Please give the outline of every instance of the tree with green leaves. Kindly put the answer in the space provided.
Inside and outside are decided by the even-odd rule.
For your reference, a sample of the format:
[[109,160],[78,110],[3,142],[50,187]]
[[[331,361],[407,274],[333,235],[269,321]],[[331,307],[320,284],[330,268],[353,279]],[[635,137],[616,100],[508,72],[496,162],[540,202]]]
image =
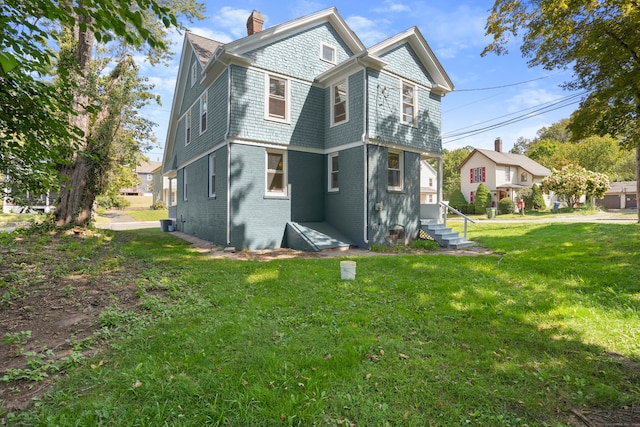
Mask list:
[[[636,179],[640,183],[640,31],[640,1],[633,0],[495,0],[486,24],[486,33],[494,38],[482,53],[507,54],[511,37],[522,37],[521,53],[527,58],[529,66],[541,66],[548,70],[573,68],[573,80],[565,83],[564,87],[571,90],[584,91],[585,96],[571,118],[570,130],[574,139],[595,135],[610,135],[619,140],[624,146],[636,148]],[[635,192],[640,200],[640,184]]]
[[443,160],[443,196],[444,200],[450,200],[454,191],[460,189],[460,172],[459,167],[473,150],[473,147],[467,146],[466,147],[450,150],[444,149]]
[[[50,0],[6,0],[0,3],[0,56],[0,75],[2,86],[0,127],[4,148],[0,166],[7,171],[13,181],[27,182],[12,163],[23,153],[23,170],[33,170],[50,181],[31,180],[24,188],[40,183],[40,192],[55,180],[60,186],[60,196],[56,212],[57,226],[89,224],[93,202],[102,188],[116,140],[124,141],[136,132],[138,144],[148,133],[150,123],[144,123],[134,112],[151,97],[132,60],[132,53],[144,53],[153,65],[171,57],[166,29],[179,26],[178,17],[201,18],[204,6],[192,0],[135,0],[124,2],[116,0],[84,0],[69,2]],[[8,99],[7,88],[26,88],[38,96],[39,105],[28,101],[34,97],[24,96],[25,102],[12,111],[21,121],[4,114]],[[98,45],[110,50],[113,70],[106,78],[97,72],[94,56]],[[49,111],[52,115],[37,122],[39,135],[25,126],[36,107]],[[14,142],[5,142],[9,135]]]

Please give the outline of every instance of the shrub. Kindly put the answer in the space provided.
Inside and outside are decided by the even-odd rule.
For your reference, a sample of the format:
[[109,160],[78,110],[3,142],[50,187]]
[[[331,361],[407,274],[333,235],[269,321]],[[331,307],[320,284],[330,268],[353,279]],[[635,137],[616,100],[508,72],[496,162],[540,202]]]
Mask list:
[[460,189],[458,189],[453,192],[449,201],[449,205],[459,210],[460,206],[468,204],[468,203]]
[[104,195],[96,197],[96,202],[100,208],[108,209],[115,208],[124,208],[132,204],[127,199],[121,196],[111,195]]
[[166,209],[166,205],[164,201],[160,200],[158,200],[152,204],[150,208],[153,210],[161,210]]
[[476,191],[474,204],[475,208],[475,214],[481,214],[485,213],[486,209],[491,203],[491,194],[488,188],[481,182],[478,186]]
[[498,204],[498,212],[501,214],[505,214],[514,213],[515,209],[515,205],[514,201],[510,198],[506,197],[506,198],[501,199]]
[[531,208],[538,210],[542,210],[546,209],[546,204],[543,196],[542,191],[538,185],[534,184],[532,188],[531,194],[529,198]]

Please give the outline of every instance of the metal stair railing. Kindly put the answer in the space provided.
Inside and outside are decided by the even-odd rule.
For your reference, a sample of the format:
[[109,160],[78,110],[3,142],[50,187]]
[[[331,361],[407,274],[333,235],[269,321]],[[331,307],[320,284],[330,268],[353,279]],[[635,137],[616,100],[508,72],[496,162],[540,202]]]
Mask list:
[[464,218],[464,238],[467,242],[467,235],[468,221],[475,224],[475,221],[465,215],[456,209],[443,202],[439,202],[439,205],[444,208],[443,219],[443,224],[446,228],[447,217],[447,213],[449,209],[456,214]]

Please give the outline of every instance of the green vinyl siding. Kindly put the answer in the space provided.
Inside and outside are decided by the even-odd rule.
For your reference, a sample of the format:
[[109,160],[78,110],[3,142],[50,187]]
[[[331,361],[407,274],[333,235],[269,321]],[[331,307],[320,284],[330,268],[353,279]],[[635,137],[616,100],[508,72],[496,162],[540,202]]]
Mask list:
[[361,141],[364,130],[363,120],[364,118],[364,72],[360,71],[348,77],[348,109],[349,107],[348,121],[332,126],[331,125],[332,98],[331,93],[331,86],[324,90],[325,102],[324,100],[325,128],[325,147],[328,148],[338,147],[345,144]]

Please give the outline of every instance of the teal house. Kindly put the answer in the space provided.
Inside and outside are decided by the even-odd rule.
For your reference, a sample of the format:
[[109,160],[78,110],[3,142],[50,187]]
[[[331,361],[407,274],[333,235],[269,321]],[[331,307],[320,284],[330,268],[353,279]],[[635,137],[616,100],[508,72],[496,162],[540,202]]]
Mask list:
[[263,16],[254,10],[247,22],[247,37],[224,44],[189,33],[185,35],[161,171],[170,181],[170,216],[178,230],[227,247],[253,250],[289,247],[311,251],[347,245],[368,249],[373,244],[406,242],[417,238],[423,218],[438,216],[442,185],[438,183],[437,200],[430,206],[420,205],[420,170],[422,161],[429,160],[442,173],[441,100],[454,86],[418,29],[414,27],[367,49],[334,7],[290,21],[263,30]]

